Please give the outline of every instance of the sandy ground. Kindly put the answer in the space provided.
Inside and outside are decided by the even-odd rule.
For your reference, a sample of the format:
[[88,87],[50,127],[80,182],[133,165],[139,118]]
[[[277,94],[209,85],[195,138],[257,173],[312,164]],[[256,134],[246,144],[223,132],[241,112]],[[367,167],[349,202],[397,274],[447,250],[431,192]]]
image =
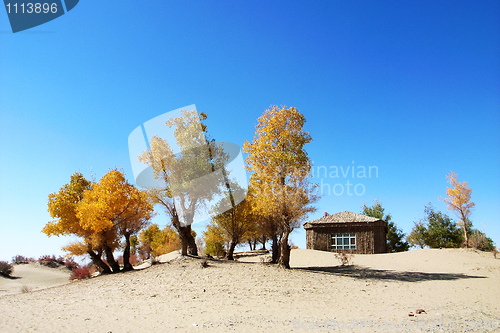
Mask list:
[[33,291],[61,285],[69,283],[69,277],[72,272],[68,269],[63,267],[55,269],[46,267],[36,263],[30,263],[28,264],[14,265],[14,271],[11,279],[0,277],[0,296],[10,294],[22,293],[24,288],[25,291]]
[[[28,293],[0,296],[0,332],[197,332],[201,331],[222,332],[325,332],[329,331],[348,332],[463,332],[500,332],[500,259],[494,259],[492,254],[458,249],[434,249],[392,254],[354,256],[352,266],[341,267],[333,253],[308,250],[293,250],[291,257],[292,270],[283,270],[271,265],[262,264],[258,256],[241,257],[237,262],[209,261],[209,267],[203,269],[200,259],[178,257],[166,263],[128,273],[104,276]],[[415,314],[417,309],[424,309],[425,313]]]

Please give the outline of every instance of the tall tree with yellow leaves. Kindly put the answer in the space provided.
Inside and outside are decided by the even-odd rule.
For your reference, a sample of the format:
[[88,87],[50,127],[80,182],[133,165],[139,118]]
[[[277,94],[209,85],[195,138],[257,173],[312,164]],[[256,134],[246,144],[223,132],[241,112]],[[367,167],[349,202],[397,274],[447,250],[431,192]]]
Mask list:
[[249,202],[245,200],[230,209],[213,217],[212,219],[217,226],[223,233],[225,237],[229,242],[229,247],[226,255],[228,260],[234,260],[233,254],[236,246],[245,240],[245,236],[253,230],[256,224]]
[[[207,118],[207,114],[183,110],[181,116],[171,118],[166,122],[166,126],[175,127],[174,136],[181,153],[175,154],[167,141],[155,135],[151,139],[149,149],[139,157],[139,161],[152,167],[156,179],[160,179],[166,184],[166,188],[152,189],[151,194],[154,199],[155,204],[160,204],[170,216],[171,222],[178,232],[181,240],[181,250],[183,255],[189,254],[197,255],[197,248],[195,240],[191,233],[191,225],[197,212],[201,209],[205,208],[205,204],[221,192],[221,188],[212,186],[197,186],[196,180],[208,174],[217,175],[214,171],[223,168],[228,157],[222,148],[212,140],[210,141],[206,132],[206,126],[200,122]],[[221,174],[220,179],[212,181],[217,184],[223,184],[224,180]]]
[[[42,231],[49,236],[56,235],[75,235],[83,239],[81,241],[62,248],[76,255],[89,254],[94,264],[102,269],[103,273],[114,273],[120,271],[120,267],[114,258],[113,252],[121,246],[120,241],[121,236],[125,238],[124,253],[124,265],[123,270],[133,269],[129,261],[130,255],[130,236],[135,234],[147,224],[153,213],[153,207],[148,196],[147,192],[139,190],[127,182],[123,174],[116,170],[111,170],[97,183],[93,184],[85,179],[80,173],[75,173],[71,178],[71,182],[61,188],[59,192],[50,194],[48,206],[49,212],[54,219],[45,226]],[[104,253],[108,263],[107,265],[101,258]]]
[[153,206],[147,191],[141,191],[127,181],[123,173],[117,170],[112,170],[105,174],[98,183],[94,184],[91,190],[85,192],[83,200],[77,205],[77,216],[80,220],[80,224],[84,229],[93,231],[98,237],[98,241],[103,247],[106,257],[108,263],[114,272],[120,271],[119,265],[113,257],[113,253],[120,245],[119,241],[121,237],[125,237],[124,252],[123,250],[124,271],[132,270],[133,268],[129,261],[130,257],[130,237],[136,234],[148,224],[153,215]]
[[468,229],[472,226],[472,222],[470,220],[471,209],[475,206],[475,203],[471,201],[471,194],[472,190],[465,181],[461,183],[457,181],[457,176],[452,170],[446,177],[451,187],[447,187],[446,192],[448,197],[443,199],[444,202],[448,203],[448,209],[453,211],[459,216],[459,223],[463,228],[465,245],[467,249],[469,245]]
[[80,224],[80,219],[77,215],[77,205],[83,200],[84,192],[91,190],[93,184],[84,178],[82,174],[76,172],[71,177],[70,183],[65,185],[57,192],[49,194],[48,205],[48,210],[51,216],[54,220],[46,224],[42,231],[48,236],[75,235],[83,239],[81,242],[77,242],[62,248],[74,255],[82,255],[86,253],[90,256],[95,265],[101,269],[105,273],[111,273],[109,266],[100,259],[103,251],[102,245],[97,242],[97,238],[93,231],[85,228]]
[[309,182],[311,163],[303,146],[312,140],[310,135],[303,130],[306,119],[295,107],[291,108],[272,106],[259,118],[254,137],[252,143],[244,142],[244,152],[248,153],[246,160],[248,170],[251,174],[251,182],[250,186],[255,192],[255,199],[252,203],[255,210],[259,215],[269,218],[276,224],[279,235],[279,258],[278,263],[281,267],[289,268],[290,248],[288,241],[290,233],[296,228],[300,226],[309,213],[316,210],[311,205],[319,198],[314,193],[315,186]]

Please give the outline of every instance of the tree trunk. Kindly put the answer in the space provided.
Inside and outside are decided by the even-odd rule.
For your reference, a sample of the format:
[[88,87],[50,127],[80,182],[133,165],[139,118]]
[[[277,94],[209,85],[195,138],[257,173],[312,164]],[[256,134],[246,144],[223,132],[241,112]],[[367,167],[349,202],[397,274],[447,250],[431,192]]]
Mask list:
[[248,243],[250,248],[250,251],[252,251],[252,244],[251,239],[248,239]]
[[119,264],[115,261],[113,254],[113,252],[109,246],[105,245],[104,246],[104,251],[106,255],[106,260],[111,268],[113,273],[117,273],[120,272],[120,268]]
[[273,235],[272,240],[272,258],[271,263],[275,264],[278,263],[278,260],[280,256],[280,248],[277,235]]
[[87,250],[87,252],[90,256],[94,265],[102,269],[102,273],[100,274],[111,274],[112,272],[110,268],[107,264],[102,261],[100,253],[95,253],[89,246]]
[[266,250],[266,246],[267,238],[266,236],[263,236],[262,241],[262,249],[265,250]]
[[187,236],[188,244],[188,252],[189,254],[194,256],[198,256],[198,252],[195,238],[192,236],[191,231],[191,226],[189,226],[189,232]]
[[290,257],[290,247],[288,243],[288,239],[290,232],[288,231],[284,231],[284,233],[280,241],[280,257],[278,263],[279,266],[283,268],[289,269],[290,267],[289,263]]
[[129,271],[133,270],[133,266],[130,263],[130,236],[129,234],[125,234],[125,238],[126,242],[123,254],[123,271]]
[[469,241],[467,226],[465,220],[464,223],[464,231],[465,245],[467,249],[468,247],[468,239]]
[[180,227],[179,233],[181,242],[181,254],[182,256],[186,256],[188,253],[188,243],[185,232],[183,227]]
[[233,254],[236,246],[238,242],[237,241],[233,239],[230,244],[229,249],[227,255],[227,259],[230,260],[234,260]]
[[179,227],[179,233],[181,240],[181,254],[185,256],[189,254],[190,255],[197,256],[198,254],[196,242],[194,238],[191,233],[191,225],[183,227]]

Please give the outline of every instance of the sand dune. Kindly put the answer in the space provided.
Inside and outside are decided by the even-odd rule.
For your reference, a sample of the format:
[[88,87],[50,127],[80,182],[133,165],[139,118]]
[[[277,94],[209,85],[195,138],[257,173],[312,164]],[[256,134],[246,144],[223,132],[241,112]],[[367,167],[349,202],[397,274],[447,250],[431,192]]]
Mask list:
[[[430,250],[419,250],[395,254],[355,255],[352,266],[341,267],[332,253],[308,250],[293,250],[291,257],[292,270],[282,270],[270,265],[260,264],[260,257],[243,257],[237,262],[209,261],[210,267],[202,268],[200,259],[178,257],[164,264],[137,271],[80,281],[53,288],[14,295],[0,296],[0,332],[40,331],[45,332],[195,332],[202,331],[225,332],[300,332],[306,329],[316,332],[337,331],[374,332],[463,331],[464,326],[472,332],[500,331],[500,259],[494,259],[491,254],[459,249]],[[421,309],[426,311],[416,315],[416,311]]]
[[70,270],[64,267],[55,269],[46,267],[36,263],[30,263],[28,264],[14,265],[14,271],[12,275],[13,279],[9,279],[0,277],[0,295],[14,294],[21,293],[23,289],[32,291],[44,289],[69,283]]

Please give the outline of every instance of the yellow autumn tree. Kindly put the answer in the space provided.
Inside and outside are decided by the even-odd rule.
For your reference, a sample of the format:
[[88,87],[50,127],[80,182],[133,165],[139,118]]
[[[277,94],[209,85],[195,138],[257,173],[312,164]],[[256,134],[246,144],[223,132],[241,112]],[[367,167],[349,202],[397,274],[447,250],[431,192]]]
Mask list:
[[142,230],[139,235],[139,239],[141,244],[141,252],[146,254],[148,259],[150,257],[150,253],[154,256],[158,256],[164,254],[180,249],[180,240],[178,235],[175,229],[168,224],[162,231],[157,224],[152,224],[146,229]]
[[99,237],[91,230],[87,229],[82,226],[80,219],[77,215],[77,207],[82,200],[86,191],[90,191],[92,187],[92,183],[84,178],[81,173],[76,172],[71,177],[69,184],[65,184],[59,191],[49,194],[48,203],[48,210],[53,220],[47,223],[41,231],[48,236],[61,236],[74,235],[83,240],[66,246],[62,249],[74,255],[79,255],[88,254],[96,266],[100,268],[105,273],[112,273],[109,267],[101,258],[104,249],[98,241]]
[[[196,214],[199,210],[205,208],[205,204],[220,192],[220,187],[208,186],[196,186],[195,180],[210,173],[214,175],[213,171],[222,168],[227,158],[222,149],[214,141],[210,141],[206,133],[206,126],[200,122],[208,117],[203,113],[199,114],[195,111],[183,110],[181,116],[171,118],[164,124],[169,127],[175,127],[174,136],[181,153],[175,154],[167,141],[155,135],[151,139],[148,150],[139,157],[139,161],[153,168],[155,178],[163,181],[166,187],[162,188],[151,189],[150,194],[156,204],[161,205],[169,216],[173,227],[178,231],[181,242],[181,250],[183,255],[189,254],[198,255],[196,242],[191,233],[191,225]],[[223,178],[218,180],[213,183],[223,183]]]
[[[291,108],[272,106],[259,118],[254,137],[252,143],[244,142],[244,152],[248,153],[246,160],[246,168],[251,173],[250,186],[255,193],[254,197],[251,203],[256,213],[271,222],[272,228],[276,233],[273,237],[273,260],[275,256],[275,251],[279,251],[278,265],[289,269],[290,247],[288,242],[289,236],[294,229],[300,226],[309,213],[316,210],[310,205],[318,199],[315,193],[315,186],[309,182],[311,163],[303,146],[312,140],[310,135],[303,130],[306,119],[295,107]],[[279,238],[279,247],[274,244]]]
[[203,233],[203,239],[205,243],[205,254],[207,255],[220,257],[226,255],[225,245],[227,241],[227,237],[224,235],[224,231],[218,226],[214,220],[210,220],[206,227],[206,229]]
[[180,250],[180,240],[178,235],[175,229],[168,225],[165,228],[155,235],[152,241],[151,246],[152,253],[157,256],[169,253],[176,250]]
[[447,197],[442,200],[448,204],[448,210],[454,211],[459,217],[459,223],[463,228],[465,245],[468,249],[469,243],[468,231],[472,225],[470,218],[471,210],[475,205],[475,203],[471,201],[471,194],[472,190],[465,181],[461,183],[457,181],[457,176],[452,170],[446,177],[451,187],[447,187],[446,191]]
[[[234,260],[233,254],[236,246],[246,239],[256,227],[255,217],[253,216],[252,209],[248,201],[245,200],[229,209],[213,217],[212,220],[217,227],[222,233],[224,237],[229,243],[228,251],[226,255],[228,260]],[[227,203],[220,203],[227,206]],[[229,199],[227,198],[222,201]]]
[[92,231],[96,242],[102,246],[108,263],[113,272],[120,272],[120,266],[114,258],[113,253],[120,245],[120,238],[125,237],[123,256],[123,271],[134,269],[130,263],[130,237],[136,234],[148,224],[153,215],[153,205],[147,191],[141,191],[127,181],[123,173],[115,169],[110,171],[102,177],[100,181],[92,186],[92,190],[85,191],[83,199],[77,206],[77,216],[83,229]]

